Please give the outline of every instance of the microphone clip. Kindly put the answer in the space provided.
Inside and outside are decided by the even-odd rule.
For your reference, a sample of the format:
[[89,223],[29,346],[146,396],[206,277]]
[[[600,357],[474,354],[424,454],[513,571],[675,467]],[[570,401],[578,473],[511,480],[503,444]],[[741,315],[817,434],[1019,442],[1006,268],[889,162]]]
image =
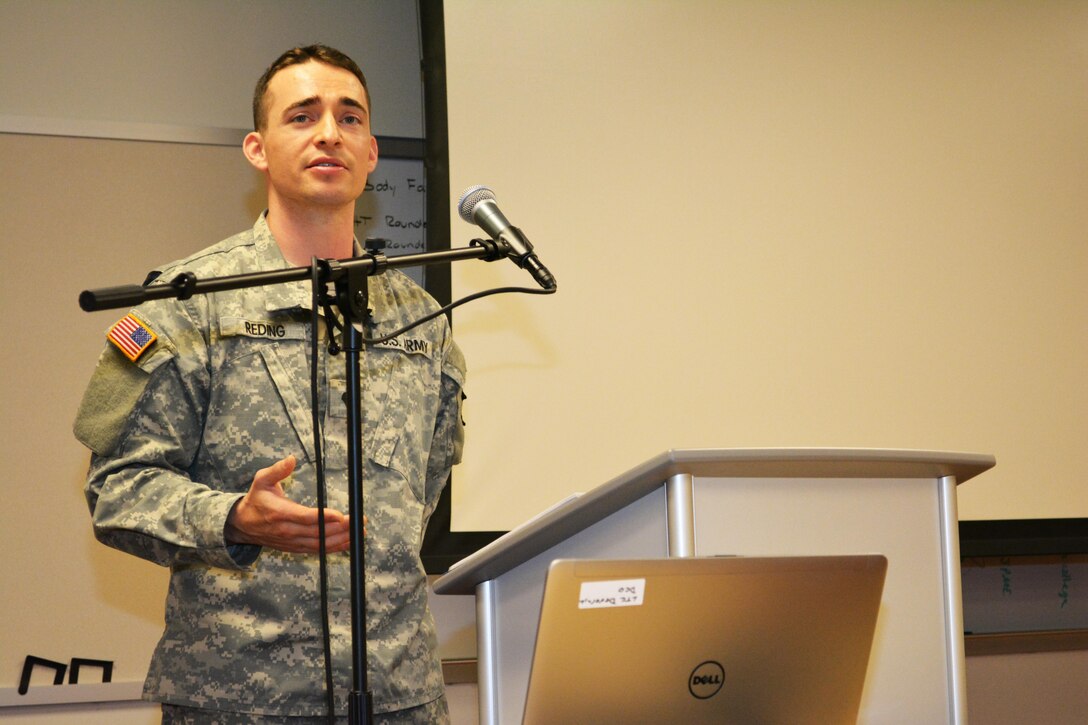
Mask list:
[[480,258],[485,261],[492,262],[504,259],[509,255],[509,244],[492,239],[482,239],[478,238],[470,240],[470,247],[478,246],[484,248],[487,254]]

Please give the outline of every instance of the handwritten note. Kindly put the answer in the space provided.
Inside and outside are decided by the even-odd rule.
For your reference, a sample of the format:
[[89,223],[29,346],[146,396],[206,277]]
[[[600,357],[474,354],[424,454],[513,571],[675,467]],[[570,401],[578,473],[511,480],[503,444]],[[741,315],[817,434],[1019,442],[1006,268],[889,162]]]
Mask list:
[[578,609],[588,609],[633,606],[642,606],[645,589],[645,578],[634,579],[587,582],[581,583]]

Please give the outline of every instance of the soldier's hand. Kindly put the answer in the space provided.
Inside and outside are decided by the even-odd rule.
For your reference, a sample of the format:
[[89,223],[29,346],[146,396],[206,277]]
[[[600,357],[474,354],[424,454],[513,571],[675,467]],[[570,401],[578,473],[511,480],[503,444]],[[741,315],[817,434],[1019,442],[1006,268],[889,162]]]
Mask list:
[[[318,509],[304,506],[287,498],[281,482],[292,473],[296,465],[295,456],[289,456],[257,472],[246,495],[238,501],[228,516],[225,532],[228,543],[254,544],[288,552],[303,553],[315,553],[319,551]],[[331,509],[324,509],[326,549],[330,553],[347,550],[350,545],[350,533],[347,515]]]

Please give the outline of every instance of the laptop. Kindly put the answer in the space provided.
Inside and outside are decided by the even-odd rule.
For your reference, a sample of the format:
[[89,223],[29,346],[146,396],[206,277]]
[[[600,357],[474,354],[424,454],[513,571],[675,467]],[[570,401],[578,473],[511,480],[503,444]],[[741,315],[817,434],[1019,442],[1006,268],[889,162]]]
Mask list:
[[888,562],[882,555],[804,557],[728,557],[637,560],[556,560],[549,567],[530,673],[523,723],[527,725],[586,723],[680,723],[684,725],[707,723],[856,723]]

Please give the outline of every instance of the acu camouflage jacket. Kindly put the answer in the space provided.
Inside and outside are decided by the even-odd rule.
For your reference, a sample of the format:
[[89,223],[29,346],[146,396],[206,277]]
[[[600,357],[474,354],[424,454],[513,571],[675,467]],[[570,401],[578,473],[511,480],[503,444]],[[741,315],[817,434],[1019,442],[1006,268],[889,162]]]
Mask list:
[[[299,283],[144,303],[132,312],[157,338],[133,363],[115,345],[106,344],[74,424],[77,437],[93,452],[85,491],[96,535],[103,543],[171,568],[164,633],[154,653],[144,692],[149,699],[212,709],[286,715],[323,715],[323,663],[317,557],[225,544],[223,530],[228,511],[249,486],[255,472],[292,453],[299,465],[284,485],[289,498],[316,506],[313,436],[310,406],[310,284]],[[443,316],[363,354],[364,475],[369,679],[378,713],[433,701],[443,690],[433,622],[426,603],[426,578],[418,555],[424,530],[453,464],[459,461],[463,435],[460,405],[465,366]],[[329,356],[322,343],[318,374],[329,507],[347,512],[345,369],[343,355]],[[263,217],[249,230],[163,269],[164,280],[187,270],[202,278],[287,267]],[[410,279],[394,270],[369,279],[375,336],[383,335],[436,308],[436,303]],[[330,555],[330,613],[338,708],[342,713],[350,684],[350,613],[348,553]]]

